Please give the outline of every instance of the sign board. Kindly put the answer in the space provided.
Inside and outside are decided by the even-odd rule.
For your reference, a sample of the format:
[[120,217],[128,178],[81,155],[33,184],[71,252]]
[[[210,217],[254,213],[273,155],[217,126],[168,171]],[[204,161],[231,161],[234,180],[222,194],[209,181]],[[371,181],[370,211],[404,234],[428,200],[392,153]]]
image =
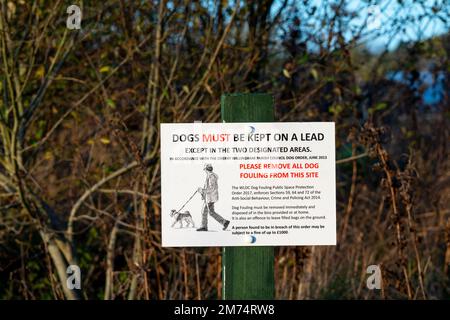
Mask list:
[[334,122],[298,123],[219,123],[161,124],[161,195],[162,243],[163,247],[255,246],[336,245],[335,135]]

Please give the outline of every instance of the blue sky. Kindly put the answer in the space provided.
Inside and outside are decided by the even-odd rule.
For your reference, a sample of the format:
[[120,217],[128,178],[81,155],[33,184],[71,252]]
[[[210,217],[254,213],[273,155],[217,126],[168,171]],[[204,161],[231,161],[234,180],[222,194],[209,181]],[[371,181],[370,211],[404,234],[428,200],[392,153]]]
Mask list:
[[[371,1],[375,5],[368,5],[363,3],[367,1],[352,0],[347,7],[350,10],[354,10],[360,13],[359,23],[361,23],[370,15],[369,22],[365,30],[373,32],[367,39],[367,47],[372,51],[378,51],[384,49],[387,44],[389,50],[395,49],[401,42],[418,41],[449,32],[450,20],[450,0],[425,0],[421,1],[413,0],[409,0],[399,1],[395,0]],[[395,18],[400,20],[411,19],[402,25],[401,29],[399,23],[394,30]]]
[[[361,26],[365,35],[363,42],[371,52],[378,52],[385,49],[394,50],[402,42],[418,41],[449,32],[450,28],[450,0],[354,0],[346,0],[345,7],[348,14],[353,16],[349,18],[351,27],[357,29]],[[303,25],[309,31],[326,37],[326,27],[322,26],[319,17],[332,14],[331,5],[341,2],[337,0],[311,0],[308,9],[315,5],[317,8],[312,15],[308,14],[302,4],[303,0],[293,0],[288,2],[298,9]],[[277,0],[273,9],[276,13],[283,0]],[[353,37],[351,30],[345,32],[347,40]]]

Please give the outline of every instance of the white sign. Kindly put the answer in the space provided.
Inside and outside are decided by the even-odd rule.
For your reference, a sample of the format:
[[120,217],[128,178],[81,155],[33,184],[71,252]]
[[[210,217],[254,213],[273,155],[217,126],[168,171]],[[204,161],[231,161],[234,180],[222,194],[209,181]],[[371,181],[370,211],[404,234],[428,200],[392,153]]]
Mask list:
[[312,122],[308,123],[217,123],[161,124],[161,151],[162,243],[163,247],[250,246],[331,245],[336,245],[335,137],[334,122]]

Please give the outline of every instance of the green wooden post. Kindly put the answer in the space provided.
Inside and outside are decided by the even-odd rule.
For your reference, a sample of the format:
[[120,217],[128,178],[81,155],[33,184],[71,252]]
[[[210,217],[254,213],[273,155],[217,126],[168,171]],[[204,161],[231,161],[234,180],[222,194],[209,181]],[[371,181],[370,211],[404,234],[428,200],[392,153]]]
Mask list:
[[[274,287],[274,251],[273,247],[224,247],[222,254],[223,298],[228,300],[233,299],[274,299],[275,288]],[[270,122],[274,121],[274,114],[273,99],[271,95],[267,94],[227,94],[222,96],[221,101],[221,108],[222,120],[226,122]]]

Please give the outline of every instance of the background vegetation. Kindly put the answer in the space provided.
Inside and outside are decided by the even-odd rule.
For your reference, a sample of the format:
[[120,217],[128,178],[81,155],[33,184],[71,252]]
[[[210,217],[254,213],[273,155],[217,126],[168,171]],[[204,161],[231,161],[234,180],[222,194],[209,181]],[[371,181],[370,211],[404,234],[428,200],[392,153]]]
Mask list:
[[[219,100],[223,92],[268,92],[275,96],[277,121],[335,121],[337,133],[337,203],[338,245],[334,247],[280,247],[276,249],[276,297],[280,299],[340,298],[361,299],[442,299],[450,296],[450,217],[449,122],[450,64],[449,3],[445,1],[379,1],[381,12],[391,12],[380,26],[371,26],[368,11],[374,1],[320,1],[272,0],[250,1],[118,0],[92,1],[0,0],[0,299],[221,299],[221,248],[162,249],[160,241],[160,203],[159,122],[220,121]],[[82,291],[75,292],[65,289],[66,267],[77,263],[82,269]],[[366,289],[366,267],[378,263],[383,273],[382,291]],[[66,29],[67,8],[72,3],[83,7],[82,30]]]

